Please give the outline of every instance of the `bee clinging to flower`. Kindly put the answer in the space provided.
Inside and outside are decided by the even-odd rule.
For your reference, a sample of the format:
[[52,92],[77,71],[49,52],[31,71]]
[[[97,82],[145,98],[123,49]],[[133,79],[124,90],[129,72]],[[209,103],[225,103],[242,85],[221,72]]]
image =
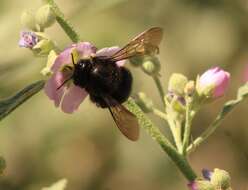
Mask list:
[[131,140],[137,140],[139,136],[139,132],[138,121],[134,114],[127,110],[122,104],[127,100],[130,95],[132,86],[132,76],[129,70],[124,67],[125,60],[138,56],[158,54],[159,50],[158,46],[162,39],[163,34],[162,29],[158,27],[154,27],[142,33],[136,37],[121,49],[117,47],[104,48],[97,51],[97,50],[93,45],[88,42],[82,42],[71,46],[58,55],[51,69],[53,74],[46,84],[45,89],[46,94],[52,99],[57,107],[61,105],[62,110],[67,113],[72,113],[77,109],[85,97],[89,95],[91,101],[101,108],[107,108],[110,112],[117,126],[126,137]]

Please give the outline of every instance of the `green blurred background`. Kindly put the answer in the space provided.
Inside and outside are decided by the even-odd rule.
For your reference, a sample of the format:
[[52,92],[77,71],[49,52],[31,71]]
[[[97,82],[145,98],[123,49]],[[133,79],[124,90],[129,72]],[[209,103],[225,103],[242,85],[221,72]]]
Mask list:
[[[51,102],[42,91],[16,110],[8,117],[0,123],[0,155],[4,156],[7,162],[7,168],[0,180],[0,190],[37,190],[62,178],[67,178],[69,182],[67,190],[137,190],[164,189],[177,190],[186,189],[186,181],[174,165],[155,142],[141,129],[141,139],[136,143],[130,142],[119,133],[108,111],[98,109],[87,99],[81,106],[78,112],[72,115],[68,115],[55,108]],[[161,77],[165,89],[170,74],[174,72],[180,72],[192,79],[212,66],[218,65],[230,72],[233,77],[227,96],[205,107],[198,115],[194,122],[193,133],[195,137],[208,126],[225,101],[235,96],[236,90],[242,83],[242,73],[245,66],[248,62],[248,0],[242,0],[103,0],[56,0],[59,6],[84,40],[89,41],[100,47],[116,45],[123,45],[137,34],[153,26],[160,26],[164,28],[164,39],[161,44],[160,59],[162,64]],[[34,57],[30,51],[18,47],[19,33],[21,29],[20,18],[22,11],[32,9],[36,10],[42,3],[38,0],[0,0],[0,98],[6,98],[34,81],[41,79],[40,70],[46,64],[46,59]],[[194,153],[190,157],[193,168],[199,173],[202,168],[212,169],[216,167],[229,171],[232,177],[233,189],[243,190],[248,189],[248,134],[247,101],[235,109],[213,136]],[[134,76],[133,93],[143,91],[153,98],[157,106],[161,109],[161,101],[151,78],[138,69],[129,67]],[[62,48],[71,43],[57,23],[46,31],[58,44]],[[165,131],[166,125],[155,117],[150,117]]]

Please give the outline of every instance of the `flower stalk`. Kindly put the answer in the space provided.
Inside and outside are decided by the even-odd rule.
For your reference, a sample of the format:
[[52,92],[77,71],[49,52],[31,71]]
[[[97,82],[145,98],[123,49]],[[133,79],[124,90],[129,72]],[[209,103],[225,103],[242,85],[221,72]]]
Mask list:
[[191,98],[187,97],[189,98],[186,98],[186,106],[185,123],[184,132],[182,150],[182,154],[186,156],[187,152],[187,148],[189,143],[191,133],[191,129],[193,116],[195,114],[191,114],[193,113],[192,108],[192,102]]
[[166,105],[165,100],[165,94],[160,80],[158,76],[156,75],[152,77],[154,78],[153,79],[159,92],[160,97],[164,106]]

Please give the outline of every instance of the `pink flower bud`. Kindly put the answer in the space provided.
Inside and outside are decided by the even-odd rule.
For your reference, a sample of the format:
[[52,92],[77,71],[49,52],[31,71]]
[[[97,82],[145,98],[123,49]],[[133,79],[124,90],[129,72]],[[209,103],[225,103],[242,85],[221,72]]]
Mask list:
[[198,85],[197,89],[199,93],[199,94],[203,94],[207,96],[213,97],[215,98],[223,96],[228,86],[230,78],[230,74],[227,72],[218,67],[215,67],[208,70],[200,76]]

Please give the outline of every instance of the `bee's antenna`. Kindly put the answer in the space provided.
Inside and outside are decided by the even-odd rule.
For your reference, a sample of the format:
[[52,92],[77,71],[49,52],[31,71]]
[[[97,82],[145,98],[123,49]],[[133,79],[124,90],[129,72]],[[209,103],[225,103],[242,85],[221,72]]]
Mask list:
[[76,64],[74,58],[73,53],[71,53],[72,62],[75,67]]
[[70,80],[73,78],[71,77],[67,79],[58,87],[57,88],[56,90],[58,90],[65,84]]

